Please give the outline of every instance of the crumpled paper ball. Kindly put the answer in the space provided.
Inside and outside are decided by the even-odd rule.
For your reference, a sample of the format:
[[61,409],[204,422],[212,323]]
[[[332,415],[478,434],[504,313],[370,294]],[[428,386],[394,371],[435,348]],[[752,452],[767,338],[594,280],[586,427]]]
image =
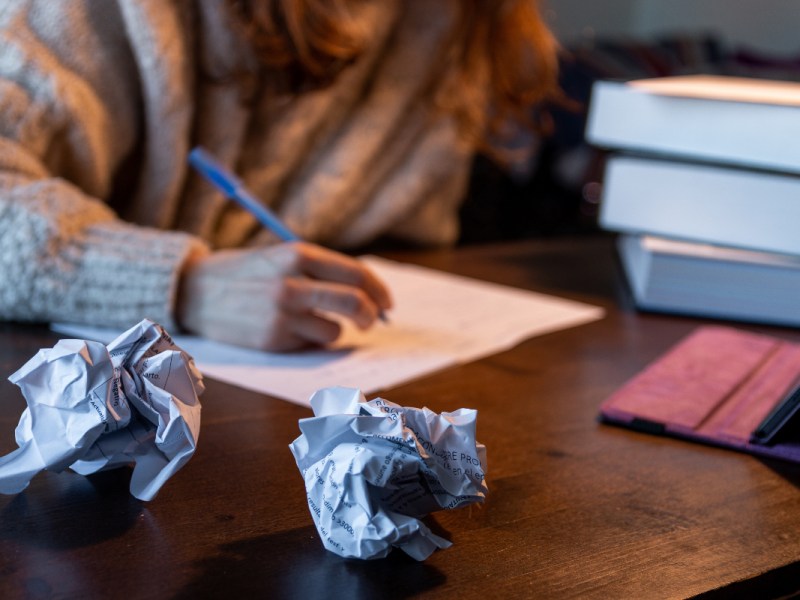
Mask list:
[[142,500],[151,500],[165,482],[192,457],[199,437],[201,408],[198,397],[204,390],[203,380],[191,357],[178,347],[160,325],[145,319],[118,337],[107,346],[95,341],[62,339],[52,348],[41,350],[8,379],[22,390],[27,404],[15,432],[18,449],[0,458],[0,493],[11,494],[23,491],[36,474],[45,469],[56,472],[69,468],[83,475],[135,463],[130,484],[130,493]]
[[310,400],[315,417],[299,420],[301,435],[289,446],[305,481],[309,509],[325,548],[343,557],[369,559],[385,557],[393,547],[398,547],[417,560],[423,560],[438,548],[450,547],[450,542],[434,534],[420,519],[431,512],[484,501],[488,489],[485,482],[486,450],[475,438],[477,410],[465,409],[437,414],[429,410],[404,407],[380,398],[367,401],[360,390],[337,387],[321,389]]

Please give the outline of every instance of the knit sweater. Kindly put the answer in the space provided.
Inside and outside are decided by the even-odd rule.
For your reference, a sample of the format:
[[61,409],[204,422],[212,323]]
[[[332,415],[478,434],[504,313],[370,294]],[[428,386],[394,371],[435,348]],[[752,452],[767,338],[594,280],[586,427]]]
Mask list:
[[354,248],[387,234],[423,244],[449,244],[457,237],[457,208],[465,188],[473,148],[457,134],[454,119],[432,107],[429,89],[442,78],[442,47],[455,22],[454,2],[425,0],[388,0],[364,3],[357,16],[370,41],[367,51],[328,87],[291,97],[265,93],[245,102],[240,78],[224,76],[254,64],[248,48],[223,15],[220,0],[4,0],[0,9],[0,318],[8,320],[66,320],[125,327],[146,316],[171,327],[181,265],[198,244],[216,249],[274,242],[250,215],[228,201],[186,165],[187,152],[198,143],[212,150],[221,162],[236,171],[250,189],[304,239],[340,248]]

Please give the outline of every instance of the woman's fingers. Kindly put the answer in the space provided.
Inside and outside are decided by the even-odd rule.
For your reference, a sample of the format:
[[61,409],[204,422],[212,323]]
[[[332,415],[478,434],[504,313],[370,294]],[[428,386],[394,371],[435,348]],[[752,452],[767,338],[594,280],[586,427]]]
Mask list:
[[331,343],[337,339],[342,328],[337,322],[309,313],[294,314],[286,312],[275,318],[260,323],[228,317],[215,321],[208,331],[210,337],[219,341],[262,350],[282,352],[302,349],[311,346],[323,346]]
[[279,300],[279,306],[285,310],[294,314],[311,313],[330,313],[352,320],[359,328],[367,328],[378,318],[380,310],[373,300],[360,288],[345,284],[298,277],[285,279],[282,295]]
[[361,289],[376,306],[379,311],[387,310],[392,307],[392,300],[389,290],[379,278],[367,267],[361,262],[354,258],[313,244],[301,243],[287,245],[295,251],[295,262],[294,267],[297,273],[321,281],[334,282]]
[[303,342],[306,346],[310,344],[319,345],[326,345],[331,343],[337,339],[341,331],[341,326],[335,322],[313,314],[301,314],[288,316],[288,326],[295,337]]

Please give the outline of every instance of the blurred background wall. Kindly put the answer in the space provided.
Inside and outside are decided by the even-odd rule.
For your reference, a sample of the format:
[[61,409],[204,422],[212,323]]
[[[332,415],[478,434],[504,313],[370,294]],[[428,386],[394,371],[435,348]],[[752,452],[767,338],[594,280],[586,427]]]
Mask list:
[[800,1],[796,0],[544,0],[549,22],[561,41],[570,44],[584,38],[624,35],[651,38],[680,32],[686,34],[710,33],[723,39],[731,45],[742,45],[778,54],[800,52],[800,38],[797,33],[800,22]]

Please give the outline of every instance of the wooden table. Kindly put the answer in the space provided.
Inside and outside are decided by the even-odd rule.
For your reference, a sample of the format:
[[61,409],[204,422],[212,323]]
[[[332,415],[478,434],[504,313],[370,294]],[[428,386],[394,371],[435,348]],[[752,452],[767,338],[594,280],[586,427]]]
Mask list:
[[[86,478],[70,472],[39,474],[23,494],[0,498],[0,598],[382,598],[437,597],[446,598],[571,597],[592,598],[775,597],[800,589],[800,467],[723,450],[597,424],[597,407],[611,392],[703,321],[634,312],[608,237],[597,236],[393,256],[432,267],[602,305],[609,311],[602,321],[528,340],[514,349],[385,391],[382,396],[405,406],[427,406],[437,411],[466,407],[479,409],[478,438],[487,445],[489,498],[483,507],[436,513],[428,523],[455,543],[419,564],[397,551],[380,561],[345,560],[323,550],[307,509],[303,483],[287,446],[298,434],[297,420],[311,414],[309,409],[211,380],[203,398],[202,434],[196,454],[151,503],[139,502],[128,493],[129,470],[121,469]],[[15,449],[13,430],[25,405],[19,391],[4,379],[42,347],[51,346],[57,338],[44,327],[5,324],[0,329],[0,455]],[[798,339],[800,331],[743,325],[747,329]]]

